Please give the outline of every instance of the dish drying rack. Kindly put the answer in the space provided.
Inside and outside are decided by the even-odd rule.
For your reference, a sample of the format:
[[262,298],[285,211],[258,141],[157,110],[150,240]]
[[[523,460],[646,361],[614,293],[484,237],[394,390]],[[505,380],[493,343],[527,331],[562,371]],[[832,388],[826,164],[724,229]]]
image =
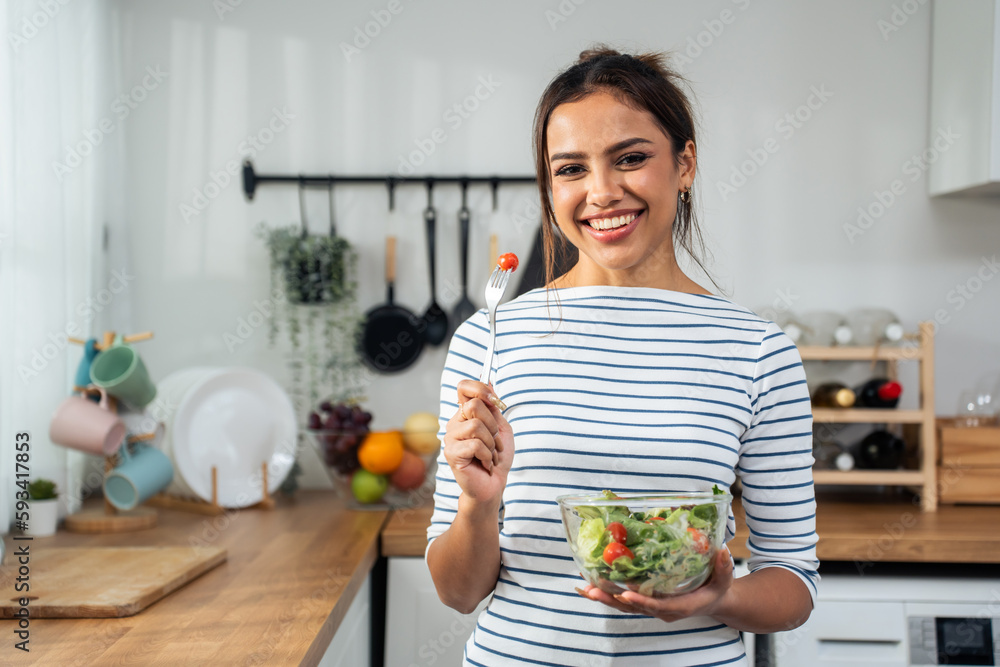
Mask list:
[[[174,509],[213,516],[225,513],[228,509],[218,504],[218,472],[216,466],[211,466],[211,501],[162,492],[151,497],[145,504],[166,509]],[[274,509],[275,501],[268,491],[268,483],[267,462],[261,462],[261,483],[262,499],[258,502],[243,509]]]

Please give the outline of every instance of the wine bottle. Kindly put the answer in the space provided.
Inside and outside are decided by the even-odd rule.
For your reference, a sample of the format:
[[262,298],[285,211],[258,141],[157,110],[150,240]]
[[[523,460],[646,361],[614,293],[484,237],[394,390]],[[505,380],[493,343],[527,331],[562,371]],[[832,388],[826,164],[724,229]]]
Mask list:
[[856,404],[863,407],[880,408],[893,408],[897,406],[903,387],[897,382],[884,378],[874,378],[853,389],[856,395]]
[[812,404],[817,407],[844,408],[850,408],[855,404],[856,398],[854,391],[842,383],[836,382],[826,382],[816,387],[812,395]]
[[843,471],[847,471],[852,470],[855,466],[855,461],[854,457],[843,444],[835,440],[820,441],[814,448],[815,467],[821,469],[835,469]]
[[858,464],[862,467],[870,469],[895,469],[900,466],[905,452],[905,443],[899,438],[885,430],[876,430],[871,433],[860,442],[858,449]]

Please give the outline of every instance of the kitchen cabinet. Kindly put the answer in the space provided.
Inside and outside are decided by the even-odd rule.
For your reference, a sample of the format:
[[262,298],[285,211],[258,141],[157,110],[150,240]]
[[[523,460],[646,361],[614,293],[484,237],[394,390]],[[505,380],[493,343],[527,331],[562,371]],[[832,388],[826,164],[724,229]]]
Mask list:
[[937,506],[936,456],[936,421],[934,397],[934,324],[930,322],[920,323],[917,345],[866,347],[829,347],[807,346],[798,349],[804,363],[812,361],[878,361],[890,364],[889,376],[895,375],[894,365],[901,361],[914,361],[920,364],[919,378],[920,408],[913,410],[901,410],[894,408],[813,408],[814,423],[864,423],[911,424],[919,427],[920,444],[917,469],[908,470],[814,470],[814,482],[818,485],[891,485],[919,487],[922,509],[933,512]]
[[319,662],[317,667],[352,667],[371,664],[371,645],[370,641],[371,619],[371,580],[369,576],[359,590],[344,616],[330,644]]
[[916,166],[928,169],[928,188],[931,195],[961,194],[972,195],[1000,195],[1000,0],[934,0],[932,23],[930,115],[928,143],[922,155],[915,156]]
[[771,654],[773,667],[858,667],[862,666],[907,667],[911,665],[938,664],[937,651],[949,654],[951,665],[994,665],[1000,649],[1000,618],[995,597],[1000,585],[995,573],[984,576],[966,571],[957,572],[945,565],[922,566],[914,571],[879,575],[845,571],[823,575],[816,606],[809,620],[797,629],[771,636]]
[[906,667],[904,607],[901,602],[819,600],[808,622],[795,630],[772,635],[771,649],[772,663],[777,667],[811,665],[830,667],[855,667],[874,664],[895,667]]
[[464,646],[475,626],[477,617],[489,600],[484,600],[472,614],[464,615],[444,605],[439,599],[427,566],[422,557],[393,557],[388,560],[386,637],[385,646],[385,665],[394,667],[421,666],[458,667],[462,662]]
[[1000,504],[1000,489],[996,482],[1000,475],[1000,426],[960,427],[957,419],[943,418],[938,420],[939,437],[938,442],[938,473],[941,503]]

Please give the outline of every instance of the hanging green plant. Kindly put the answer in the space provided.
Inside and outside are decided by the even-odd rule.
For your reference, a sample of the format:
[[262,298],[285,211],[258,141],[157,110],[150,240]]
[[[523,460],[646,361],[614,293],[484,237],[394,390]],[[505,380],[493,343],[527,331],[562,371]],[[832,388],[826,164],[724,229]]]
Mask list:
[[275,316],[270,319],[270,345],[274,347],[283,327],[291,348],[286,360],[292,380],[292,398],[301,417],[319,397],[333,397],[337,400],[356,400],[361,398],[363,368],[357,352],[356,334],[364,317],[356,303],[356,252],[346,239],[331,235],[304,236],[297,225],[270,229],[262,223],[257,231],[269,249],[272,292],[285,296],[276,306]]
[[355,285],[349,278],[355,259],[355,254],[348,240],[338,236],[316,235],[304,235],[296,226],[272,229],[264,228],[264,237],[269,249],[272,271],[280,271],[285,295],[290,303],[301,304],[331,304],[353,295]]

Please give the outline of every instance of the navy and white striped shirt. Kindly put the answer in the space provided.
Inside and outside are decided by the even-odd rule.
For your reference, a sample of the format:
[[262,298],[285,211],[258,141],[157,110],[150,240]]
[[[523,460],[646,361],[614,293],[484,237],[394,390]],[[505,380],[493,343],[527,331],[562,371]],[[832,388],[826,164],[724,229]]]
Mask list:
[[[739,475],[749,531],[749,570],[782,566],[803,579],[815,601],[817,575],[814,490],[812,480],[812,418],[802,361],[792,341],[775,325],[724,298],[647,288],[596,286],[532,291],[498,308],[494,387],[508,407],[505,416],[514,431],[515,453],[503,498],[500,526],[501,571],[494,593],[466,647],[466,664],[607,665],[745,665],[747,658],[737,631],[704,616],[672,622],[621,612],[578,596],[573,587],[585,585],[571,557],[555,498],[573,492],[704,491],[716,484],[728,491]],[[459,328],[451,343],[441,384],[441,430],[457,409],[456,384],[463,378],[478,379],[488,339],[487,314],[482,310]],[[447,530],[455,516],[460,490],[443,455],[439,456],[434,509],[428,542]],[[726,540],[733,536],[736,521],[730,513]]]

